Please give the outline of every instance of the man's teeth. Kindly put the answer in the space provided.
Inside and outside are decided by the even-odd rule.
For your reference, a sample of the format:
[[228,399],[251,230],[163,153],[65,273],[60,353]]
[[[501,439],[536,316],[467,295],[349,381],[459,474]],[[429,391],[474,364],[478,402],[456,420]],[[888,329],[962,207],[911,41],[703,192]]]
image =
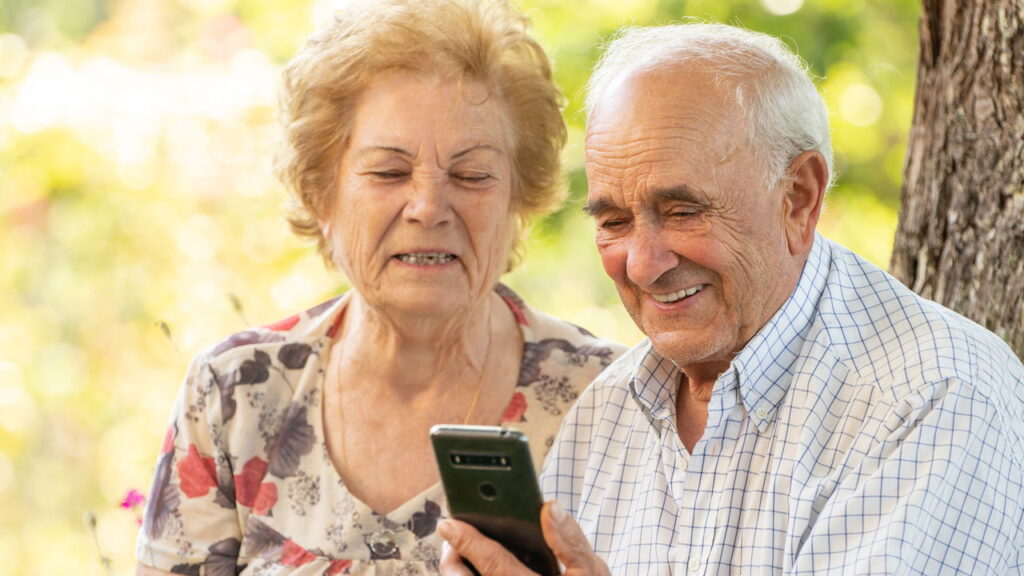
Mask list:
[[435,252],[423,252],[425,253],[404,254],[400,254],[396,257],[404,263],[422,266],[428,266],[444,264],[455,259],[454,255],[449,253]]
[[699,285],[691,288],[663,295],[656,294],[652,294],[652,297],[659,302],[668,303],[674,302],[693,295],[697,293],[703,289],[703,285]]

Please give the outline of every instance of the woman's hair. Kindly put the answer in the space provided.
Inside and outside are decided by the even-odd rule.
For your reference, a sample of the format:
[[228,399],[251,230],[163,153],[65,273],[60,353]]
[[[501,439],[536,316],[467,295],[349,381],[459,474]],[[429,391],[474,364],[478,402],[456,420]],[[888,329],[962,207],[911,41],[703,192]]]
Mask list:
[[320,221],[327,218],[335,197],[338,164],[349,140],[359,95],[384,71],[399,70],[482,82],[503,106],[511,127],[512,203],[520,239],[531,221],[558,208],[565,195],[559,156],[567,135],[561,113],[563,98],[552,78],[551,66],[540,44],[528,33],[529,21],[509,6],[506,0],[371,0],[335,13],[334,22],[312,36],[284,70],[280,112],[286,135],[278,160],[277,171],[295,201],[288,219],[296,235],[317,238],[319,251],[330,262],[329,243],[320,230]]
[[591,113],[602,91],[617,79],[649,70],[692,63],[709,63],[716,76],[716,83],[731,89],[736,103],[746,113],[749,141],[756,156],[766,168],[765,184],[770,187],[786,176],[789,163],[804,151],[817,150],[826,160],[830,181],[833,177],[833,160],[827,109],[802,60],[775,37],[727,25],[696,22],[646,28],[634,27],[620,30],[610,42],[589,81],[586,108]]

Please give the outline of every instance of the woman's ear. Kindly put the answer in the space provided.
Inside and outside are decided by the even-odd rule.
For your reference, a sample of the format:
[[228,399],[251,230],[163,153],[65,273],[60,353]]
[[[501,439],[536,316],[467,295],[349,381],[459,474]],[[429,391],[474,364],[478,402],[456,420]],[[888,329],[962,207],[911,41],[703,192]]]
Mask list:
[[818,151],[806,151],[797,156],[790,164],[787,171],[789,185],[785,193],[785,209],[784,220],[786,237],[791,254],[805,254],[809,252],[827,188],[829,177],[828,168],[824,157]]

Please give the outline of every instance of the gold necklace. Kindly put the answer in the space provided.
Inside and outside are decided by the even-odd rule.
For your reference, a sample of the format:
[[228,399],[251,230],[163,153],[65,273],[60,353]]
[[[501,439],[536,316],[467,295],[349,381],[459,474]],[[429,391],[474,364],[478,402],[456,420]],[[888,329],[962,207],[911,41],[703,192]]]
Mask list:
[[485,348],[485,354],[484,361],[473,398],[463,420],[463,425],[467,425],[474,410],[478,402],[482,389],[487,371],[492,343],[493,331],[491,328],[491,321],[494,315],[490,315],[487,327],[487,344]]

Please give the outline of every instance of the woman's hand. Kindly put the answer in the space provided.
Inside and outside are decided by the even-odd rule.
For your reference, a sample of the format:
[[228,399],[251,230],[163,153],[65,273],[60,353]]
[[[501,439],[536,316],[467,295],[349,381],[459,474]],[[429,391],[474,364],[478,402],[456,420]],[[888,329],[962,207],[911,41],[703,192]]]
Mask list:
[[[518,561],[513,555],[498,543],[484,536],[468,524],[455,520],[447,520],[438,527],[439,534],[447,541],[441,558],[440,571],[443,576],[471,576],[471,572],[462,562],[462,558],[467,558],[483,576],[523,576],[535,574]],[[564,576],[609,576],[609,571],[605,564],[594,552],[579,526],[554,501],[545,503],[541,512],[541,526],[546,542],[565,569]]]

